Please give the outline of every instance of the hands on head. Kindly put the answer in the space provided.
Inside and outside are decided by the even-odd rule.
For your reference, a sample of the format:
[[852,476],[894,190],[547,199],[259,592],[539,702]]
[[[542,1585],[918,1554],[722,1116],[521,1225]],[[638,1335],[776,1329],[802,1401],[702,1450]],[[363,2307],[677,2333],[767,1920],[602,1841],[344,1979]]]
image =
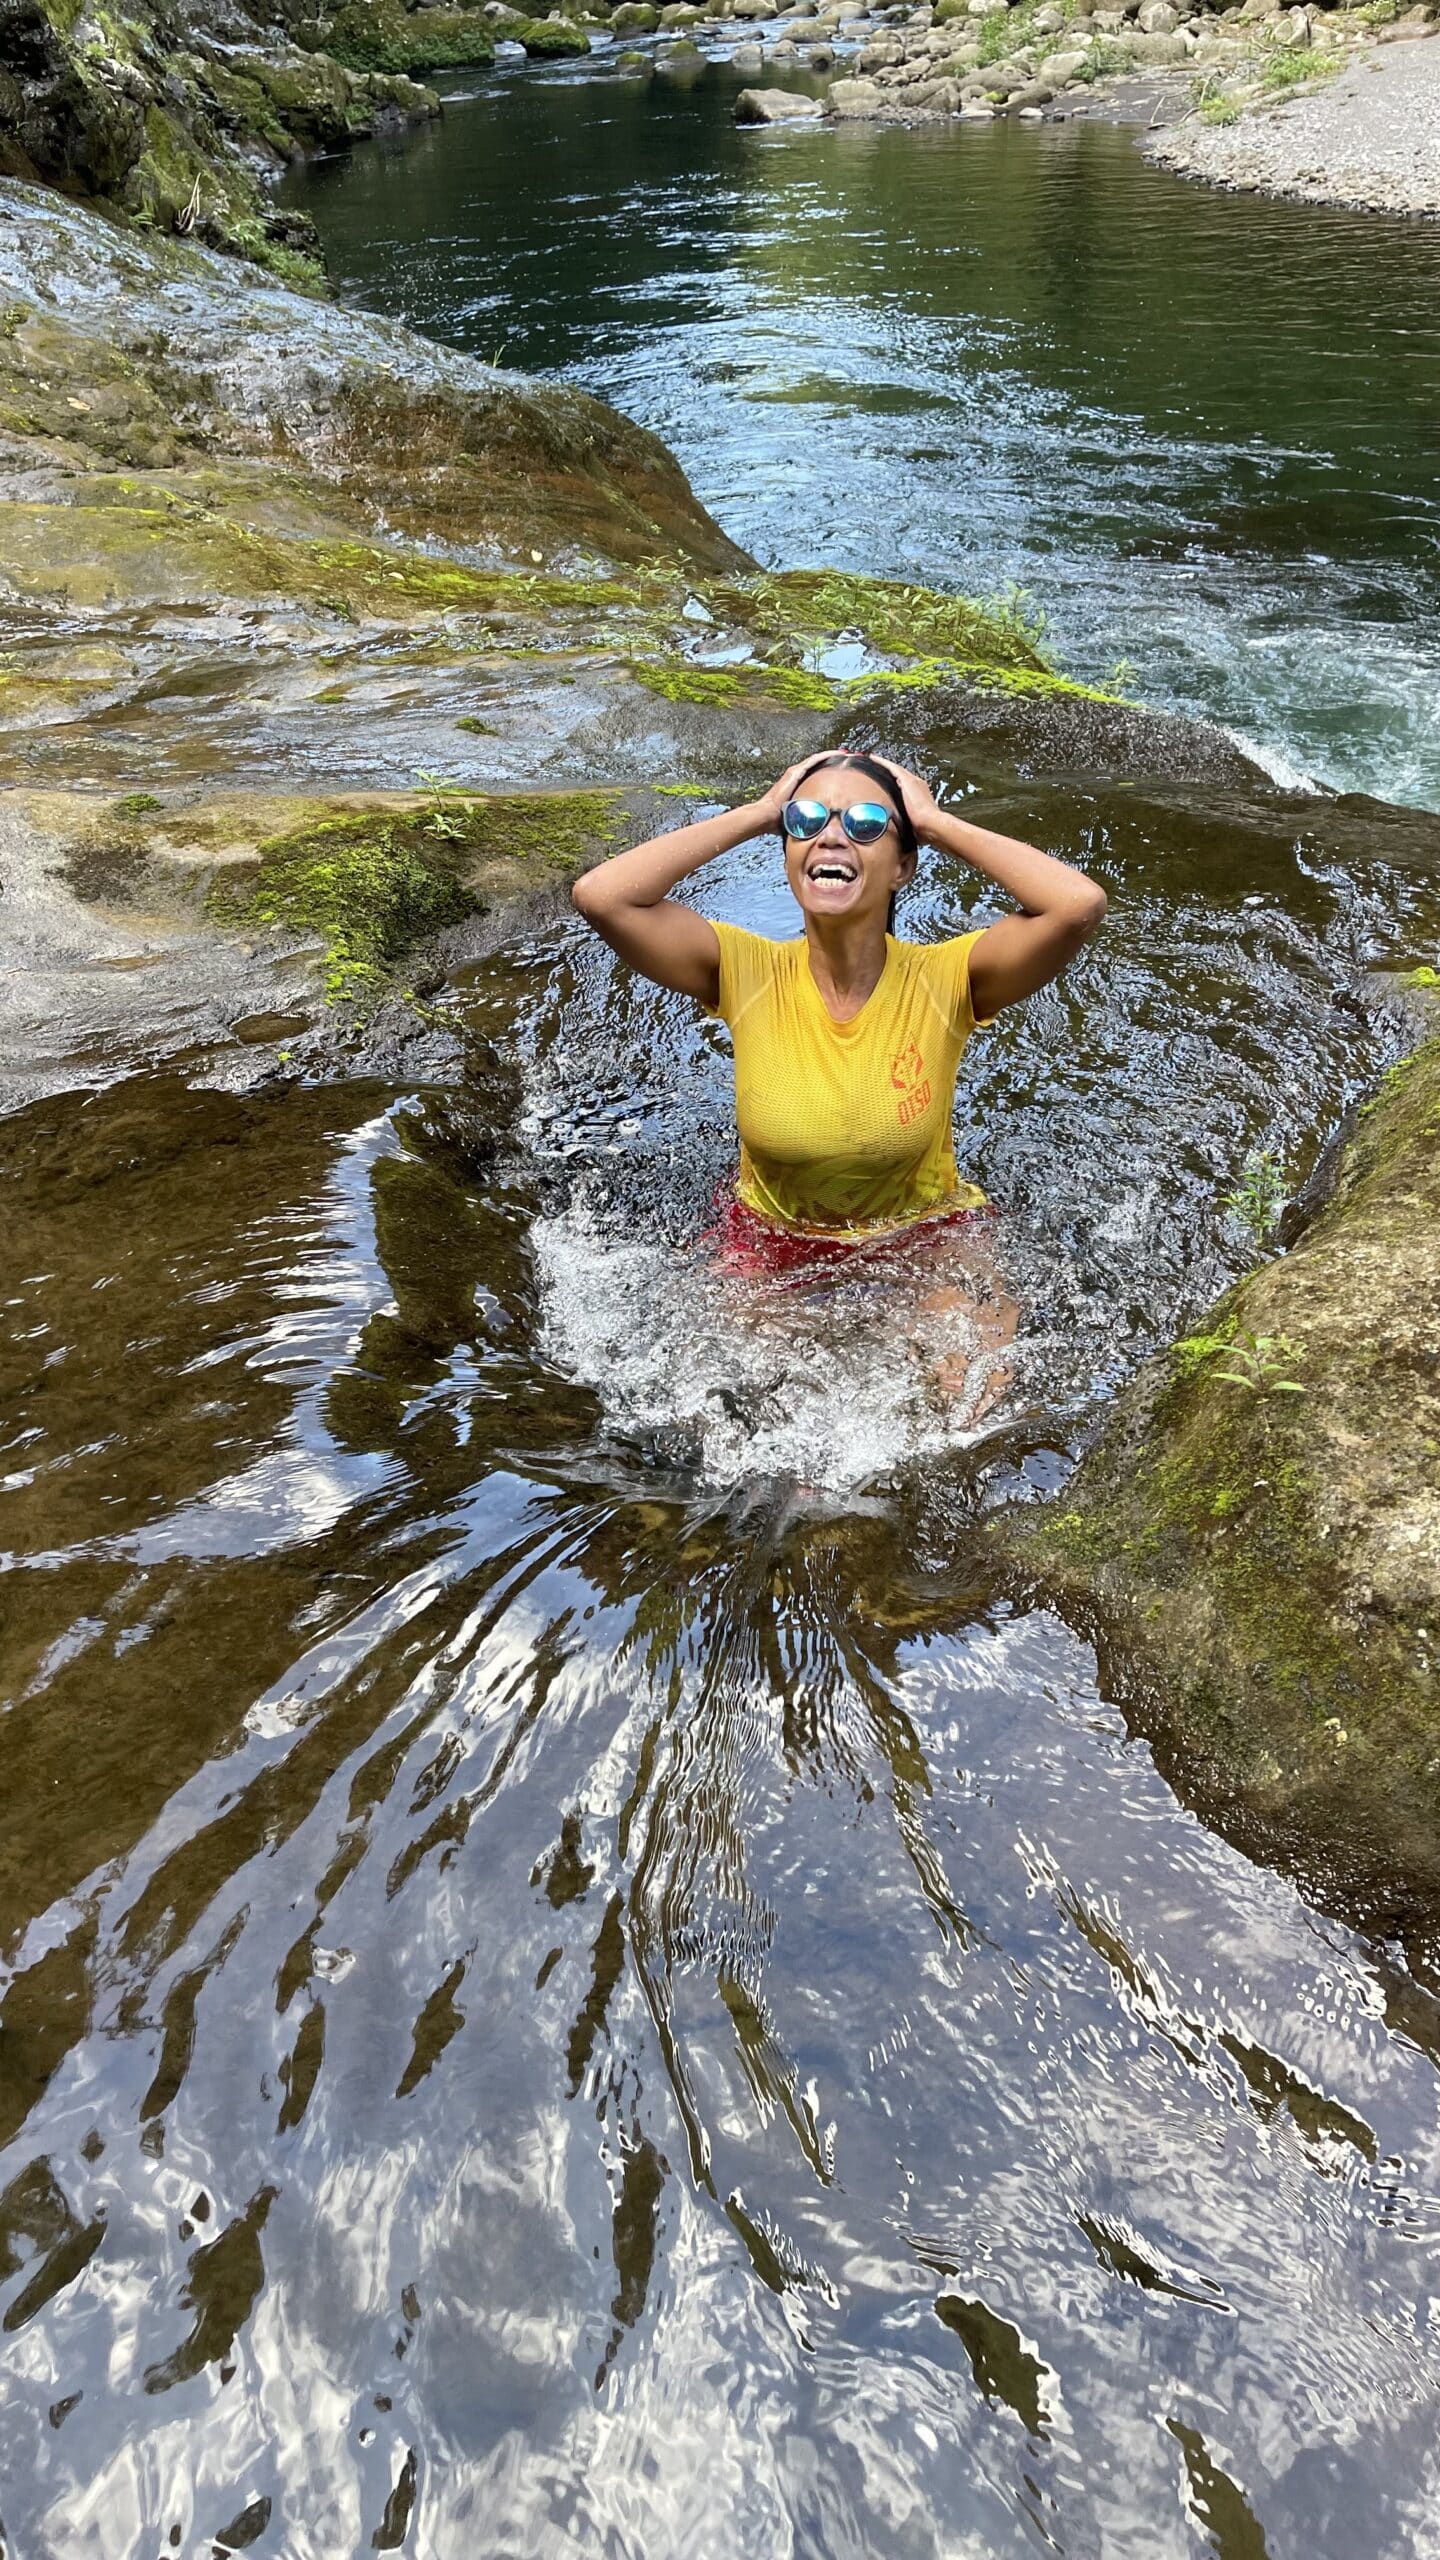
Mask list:
[[[928,785],[916,774],[887,758],[875,757],[873,761],[880,763],[893,778],[897,792],[902,798],[918,838],[923,844],[932,841],[931,826],[939,814],[938,806]],[[793,763],[764,796],[762,804],[773,825],[780,827],[784,809],[795,793],[800,780],[817,761],[813,756]]]

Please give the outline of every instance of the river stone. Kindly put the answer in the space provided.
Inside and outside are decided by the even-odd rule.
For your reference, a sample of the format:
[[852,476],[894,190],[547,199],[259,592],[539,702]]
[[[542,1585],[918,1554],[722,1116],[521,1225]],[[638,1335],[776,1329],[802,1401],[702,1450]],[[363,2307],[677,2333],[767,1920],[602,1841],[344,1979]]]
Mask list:
[[731,57],[732,65],[743,79],[750,80],[758,77],[763,71],[765,57],[760,44],[748,42],[736,47]]
[[778,0],[732,0],[730,15],[736,19],[750,21],[766,21],[776,18],[779,14]]
[[761,89],[747,87],[740,92],[735,101],[734,120],[742,124],[765,124],[818,119],[822,113],[821,102],[801,93],[779,89]]
[[1088,56],[1081,50],[1066,50],[1056,52],[1043,58],[1038,66],[1038,76],[1057,90],[1075,78],[1085,65]]
[[1168,0],[1142,0],[1137,15],[1137,25],[1141,32],[1149,35],[1174,33],[1179,25],[1178,13]]
[[1278,12],[1267,32],[1271,42],[1277,46],[1290,49],[1298,49],[1308,46],[1311,40],[1310,22],[1305,8],[1297,6]]
[[799,59],[798,47],[788,38],[782,38],[771,47],[767,57],[770,63],[780,65],[790,65]]
[[825,110],[830,116],[844,120],[870,118],[882,112],[884,103],[880,89],[873,80],[852,77],[833,80],[827,93]]
[[958,120],[975,122],[984,121],[995,121],[995,110],[981,99],[968,98],[960,109]]
[[816,71],[828,71],[833,67],[836,57],[833,49],[828,43],[819,43],[810,47],[806,53],[805,58],[809,68]]

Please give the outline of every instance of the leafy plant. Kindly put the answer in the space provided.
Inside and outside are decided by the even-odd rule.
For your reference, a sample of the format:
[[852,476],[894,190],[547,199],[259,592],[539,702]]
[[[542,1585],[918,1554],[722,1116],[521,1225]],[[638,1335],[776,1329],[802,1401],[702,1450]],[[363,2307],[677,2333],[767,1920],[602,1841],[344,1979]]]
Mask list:
[[[1304,1356],[1306,1345],[1287,1334],[1265,1335],[1227,1329],[1217,1333],[1187,1337],[1176,1343],[1173,1355],[1183,1375],[1194,1376],[1203,1368],[1216,1379],[1259,1395],[1307,1393],[1303,1384],[1281,1374],[1286,1367]],[[1223,1356],[1231,1365],[1223,1368],[1210,1365]]]
[[1222,1195],[1223,1205],[1247,1227],[1257,1246],[1264,1244],[1285,1204],[1287,1193],[1282,1158],[1271,1149],[1251,1149],[1246,1156],[1236,1188]]

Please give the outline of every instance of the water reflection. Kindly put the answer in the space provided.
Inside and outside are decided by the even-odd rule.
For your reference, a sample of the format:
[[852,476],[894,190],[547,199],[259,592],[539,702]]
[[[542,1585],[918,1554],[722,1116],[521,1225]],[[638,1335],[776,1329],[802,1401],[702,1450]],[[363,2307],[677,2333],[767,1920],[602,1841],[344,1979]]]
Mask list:
[[[245,1101],[158,1079],[29,1111],[0,1131],[16,1206],[3,1240],[17,1439],[8,1465],[0,2258],[10,2543],[61,2556],[175,2549],[812,2553],[1097,2552],[1427,2552],[1436,2492],[1437,2029],[1420,1980],[1314,1912],[1185,1813],[1103,1694],[1081,1641],[997,1594],[969,1529],[995,1478],[1040,1488],[1077,1411],[1242,1254],[1216,1200],[1260,1125],[1302,1166],[1341,1097],[1400,1037],[1361,975],[1435,921],[1422,866],[1339,864],[1319,816],[1250,812],[1221,861],[1204,811],[1106,809],[1097,845],[1115,922],[1085,981],[990,1044],[962,1105],[1032,1287],[1020,1416],[826,1489],[656,1440],[617,1365],[581,1375],[559,1300],[644,1239],[655,1279],[631,1288],[633,1330],[682,1363],[662,1256],[687,1251],[725,1145],[724,1061],[706,1025],[627,981],[577,931],[485,965],[466,994],[475,1076],[448,1096],[280,1089]],[[755,848],[713,875],[713,895],[749,923],[776,921],[773,852]],[[947,922],[956,884],[933,877],[906,920],[915,933]],[[554,1230],[588,1239],[589,1272],[546,1256]]]

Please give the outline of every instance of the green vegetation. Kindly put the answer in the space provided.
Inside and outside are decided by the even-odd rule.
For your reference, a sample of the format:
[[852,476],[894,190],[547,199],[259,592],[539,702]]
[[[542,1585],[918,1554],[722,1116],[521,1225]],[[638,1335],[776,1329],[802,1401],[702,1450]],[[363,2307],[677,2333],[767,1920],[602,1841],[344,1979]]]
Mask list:
[[749,701],[795,709],[832,710],[840,697],[837,688],[823,679],[792,667],[756,664],[722,668],[702,668],[679,656],[662,660],[629,660],[630,675],[648,690],[671,702],[686,702],[711,706],[727,706]]
[[163,803],[154,795],[140,790],[120,797],[114,804],[115,815],[132,820],[160,809]]
[[1092,84],[1101,79],[1121,74],[1133,68],[1135,57],[1132,46],[1123,39],[1100,37],[1088,49],[1085,59],[1074,75],[1080,82]]
[[469,905],[453,873],[415,842],[416,826],[359,815],[324,821],[293,837],[277,839],[260,847],[260,871],[248,896],[237,900],[226,884],[217,884],[207,902],[218,921],[280,928],[299,936],[318,935],[323,945],[325,1000],[334,1005],[377,996],[387,985],[393,963],[423,935],[462,915]]
[[1236,1189],[1223,1195],[1223,1203],[1248,1229],[1257,1246],[1263,1246],[1285,1204],[1287,1193],[1283,1163],[1277,1154],[1267,1149],[1254,1149],[1247,1154]]
[[358,1006],[372,1002],[396,986],[396,965],[411,947],[444,925],[483,910],[487,866],[515,864],[572,872],[623,832],[623,795],[613,791],[488,796],[468,793],[438,776],[425,774],[428,797],[419,807],[325,817],[259,846],[258,868],[243,887],[223,877],[211,888],[206,909],[214,921],[230,929],[273,928],[321,941],[326,1002]]
[[[759,574],[737,586],[742,610],[762,634],[785,640],[826,641],[853,635],[880,654],[917,658],[927,657],[1053,674],[1055,670],[1045,650],[1046,619],[1022,589],[1012,588],[999,596],[977,599],[948,595],[925,587],[834,572],[802,571]],[[718,588],[712,602],[726,593]]]
[[544,59],[588,54],[589,48],[588,37],[580,27],[564,22],[535,19],[523,19],[504,25],[503,31],[506,36],[520,43],[530,58]]
[[410,74],[487,64],[493,60],[494,42],[489,22],[478,9],[432,7],[407,10],[400,0],[351,0],[324,25],[324,51],[351,70]]
[[[1239,1331],[1230,1323],[1216,1332],[1185,1337],[1173,1346],[1171,1358],[1179,1375],[1192,1378],[1203,1368],[1217,1380],[1260,1394],[1305,1394],[1305,1387],[1282,1374],[1285,1368],[1305,1356],[1305,1343],[1284,1333],[1265,1335]],[[1222,1356],[1231,1363],[1227,1368],[1214,1365]]]
[[1266,54],[1257,71],[1258,84],[1263,93],[1273,94],[1306,84],[1332,78],[1339,70],[1343,58],[1339,52],[1317,52],[1309,47],[1273,46]]

